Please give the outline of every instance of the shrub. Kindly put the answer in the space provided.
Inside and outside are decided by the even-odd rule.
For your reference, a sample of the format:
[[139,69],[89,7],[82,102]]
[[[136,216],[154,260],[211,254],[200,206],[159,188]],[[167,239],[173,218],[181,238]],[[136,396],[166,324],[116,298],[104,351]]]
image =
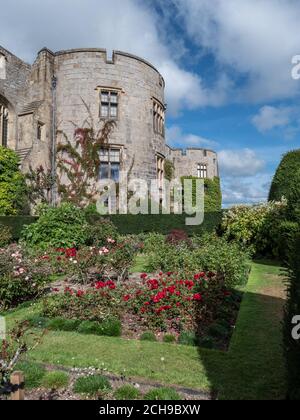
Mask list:
[[[57,294],[43,300],[42,312],[42,316],[49,318],[62,318],[71,320],[74,319],[82,321],[93,321],[102,322],[109,318],[112,319],[119,319],[122,313],[120,292],[116,289],[110,289],[111,286],[100,288],[104,282],[97,282],[95,289],[90,289],[85,292],[81,291],[74,291],[68,288],[66,289],[64,294]],[[117,328],[115,323],[112,323],[112,331],[116,331]]]
[[287,301],[285,309],[284,326],[284,348],[286,359],[288,390],[288,398],[292,400],[300,400],[300,340],[295,340],[292,335],[292,330],[295,326],[292,321],[295,316],[300,314],[300,262],[299,258],[300,252],[300,235],[299,233],[293,242],[289,252],[289,261],[288,272],[289,276],[288,283],[288,292]]
[[149,392],[144,395],[144,399],[147,400],[170,400],[168,401],[175,400],[179,400],[183,399],[181,397],[174,389],[170,388],[162,387],[163,388],[158,388],[150,390]]
[[27,320],[32,327],[37,328],[47,328],[49,323],[49,320],[46,318],[39,315],[35,315],[33,316],[27,319]]
[[87,229],[87,245],[90,245],[98,247],[102,247],[107,245],[109,239],[117,240],[119,236],[118,232],[116,228],[110,220],[102,218],[102,219],[91,222]]
[[96,375],[92,376],[87,376],[78,378],[75,383],[73,389],[75,393],[80,394],[97,395],[97,393],[102,392],[106,392],[112,389],[111,385],[108,379],[105,377],[101,375]]
[[213,349],[215,345],[214,339],[211,337],[206,337],[204,338],[199,341],[199,345],[200,347],[209,349]]
[[36,217],[28,216],[0,216],[0,227],[5,226],[10,229],[11,235],[12,235],[12,239],[17,242],[20,239],[22,230],[24,229],[24,226],[34,223],[37,219]]
[[228,327],[225,326],[220,324],[221,323],[214,323],[209,329],[209,334],[214,337],[221,338],[223,338],[227,336],[229,332]]
[[300,149],[291,151],[285,154],[276,172],[271,185],[269,196],[269,201],[279,201],[283,197],[288,198],[293,188],[299,188],[298,179],[299,181],[300,155]]
[[155,334],[154,333],[149,331],[150,332],[145,332],[141,335],[140,340],[143,341],[153,341],[151,342],[157,341],[156,338]]
[[179,339],[179,344],[191,346],[195,346],[198,344],[198,340],[196,334],[193,332],[188,331],[184,331],[180,334]]
[[186,278],[191,278],[196,273],[203,271],[207,272],[211,271],[223,276],[226,287],[231,287],[237,285],[243,284],[247,281],[249,269],[249,253],[238,244],[234,242],[230,243],[224,238],[219,238],[214,235],[204,235],[201,237],[193,238],[193,243],[192,248],[185,244],[181,244],[178,246],[173,246],[166,243],[156,248],[153,252],[148,255],[148,261],[149,271],[161,270],[164,272],[172,271],[177,272],[179,277]]
[[0,215],[10,215],[25,214],[29,212],[28,202],[26,198],[26,186],[24,177],[21,173],[19,167],[20,162],[17,153],[7,148],[0,146]]
[[31,389],[40,387],[44,376],[46,373],[46,369],[42,366],[33,362],[25,361],[24,361],[17,363],[16,370],[22,371],[24,373],[25,381],[25,388],[27,389]]
[[102,336],[120,336],[121,334],[121,324],[119,320],[115,319],[107,319],[107,320],[100,323],[99,322],[91,321],[84,321],[80,324],[78,328],[78,332],[84,334],[92,334]]
[[15,245],[12,245],[5,248],[0,249],[0,310],[6,309],[36,297],[42,294],[46,283],[51,272],[44,260],[39,260],[28,257],[22,248]]
[[166,334],[165,334],[163,338],[163,341],[166,343],[175,343],[176,341],[176,337],[174,335]]
[[277,236],[278,225],[285,219],[286,208],[287,204],[286,199],[278,202],[271,202],[264,204],[252,206],[237,206],[232,208],[224,213],[222,224],[222,230],[226,239],[237,241],[249,249],[255,254],[277,256],[280,252],[278,248],[280,242]]
[[59,207],[55,208],[45,207],[42,212],[37,222],[25,227],[22,233],[22,238],[26,245],[33,248],[37,247],[45,250],[65,247],[70,248],[85,244],[87,241],[87,230],[88,226],[83,213],[80,209],[68,203],[64,203]]
[[10,228],[6,226],[0,225],[0,248],[4,247],[8,245],[12,242],[12,236]]
[[42,388],[53,389],[67,388],[69,381],[69,376],[67,373],[59,371],[53,371],[51,372],[47,372],[42,379],[41,384]]
[[116,400],[136,400],[140,398],[140,392],[132,385],[124,385],[116,390],[114,393]]

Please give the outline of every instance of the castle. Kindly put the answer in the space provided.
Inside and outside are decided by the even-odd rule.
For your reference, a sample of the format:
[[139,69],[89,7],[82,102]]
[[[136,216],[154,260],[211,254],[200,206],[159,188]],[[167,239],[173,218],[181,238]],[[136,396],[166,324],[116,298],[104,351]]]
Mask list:
[[81,49],[53,52],[46,48],[42,49],[31,66],[0,46],[0,145],[13,149],[20,155],[22,171],[42,165],[48,169],[55,167],[54,151],[58,140],[58,132],[64,132],[70,140],[74,137],[74,124],[80,127],[87,118],[86,102],[95,121],[116,120],[116,126],[109,140],[109,146],[101,152],[101,164],[99,177],[118,179],[120,170],[128,170],[130,165],[134,176],[145,179],[163,179],[165,174],[165,164],[167,160],[173,163],[175,177],[192,176],[203,178],[213,178],[219,175],[217,155],[214,151],[200,148],[174,149],[168,146],[165,139],[165,124],[166,106],[164,96],[165,82],[161,74],[150,63],[136,56],[115,50],[110,60],[105,49]]

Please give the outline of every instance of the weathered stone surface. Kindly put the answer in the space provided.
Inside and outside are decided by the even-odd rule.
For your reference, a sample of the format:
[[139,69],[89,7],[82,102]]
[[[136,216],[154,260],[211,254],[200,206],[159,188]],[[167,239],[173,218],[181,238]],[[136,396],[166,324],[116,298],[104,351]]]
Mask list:
[[[116,89],[119,93],[118,117],[116,127],[109,142],[122,148],[123,169],[127,171],[134,161],[132,175],[148,179],[157,178],[156,156],[159,155],[174,162],[176,176],[190,175],[198,176],[198,164],[206,164],[208,177],[218,176],[217,154],[213,151],[200,149],[188,149],[186,153],[178,149],[172,149],[166,145],[164,135],[155,133],[153,122],[153,99],[165,106],[164,92],[165,84],[163,78],[151,64],[142,59],[126,53],[114,51],[112,60],[108,60],[106,50],[100,49],[80,49],[53,53],[45,48],[39,52],[35,61],[32,65],[27,64],[0,46],[0,53],[2,68],[0,75],[0,101],[5,103],[9,110],[8,147],[21,151],[30,149],[23,160],[22,167],[25,172],[31,164],[34,168],[41,164],[50,169],[51,162],[52,118],[55,111],[58,130],[62,130],[69,139],[73,140],[74,126],[84,126],[88,113],[83,101],[88,105],[95,124],[101,124],[100,113],[100,88]],[[53,110],[52,85],[53,75],[57,80],[55,108]],[[42,124],[42,134],[40,139],[37,138],[37,126]]]

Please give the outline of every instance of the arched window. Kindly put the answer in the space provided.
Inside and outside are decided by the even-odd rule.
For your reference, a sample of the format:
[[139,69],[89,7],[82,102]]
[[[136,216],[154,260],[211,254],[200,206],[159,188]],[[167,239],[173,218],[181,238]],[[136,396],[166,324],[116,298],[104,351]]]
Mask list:
[[9,113],[8,109],[2,104],[0,102],[0,143],[3,147],[7,147],[8,141],[8,129]]

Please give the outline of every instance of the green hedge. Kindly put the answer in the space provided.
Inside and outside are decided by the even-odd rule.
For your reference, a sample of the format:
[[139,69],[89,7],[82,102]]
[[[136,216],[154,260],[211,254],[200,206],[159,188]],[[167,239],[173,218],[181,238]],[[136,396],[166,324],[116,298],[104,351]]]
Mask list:
[[[135,234],[153,232],[164,234],[168,234],[172,229],[178,229],[186,231],[189,235],[196,234],[200,234],[212,232],[220,226],[222,219],[222,212],[215,212],[211,213],[206,213],[203,224],[196,226],[186,226],[185,219],[190,216],[184,214],[180,215],[116,215],[106,216],[114,223],[121,235],[131,234]],[[38,217],[26,216],[0,216],[0,225],[8,226],[12,232],[13,240],[17,240],[20,238],[21,232],[24,226],[31,224],[37,221]],[[88,215],[88,221],[92,224],[101,218],[101,215]]]
[[37,217],[27,216],[0,216],[0,225],[8,226],[10,230],[12,235],[13,240],[19,240],[21,233],[22,229],[27,225],[34,223],[37,219]]
[[[152,232],[164,234],[168,234],[171,230],[178,229],[186,231],[189,235],[196,234],[202,234],[208,232],[212,232],[221,225],[222,217],[222,212],[215,212],[211,213],[206,213],[203,224],[196,226],[186,226],[186,218],[190,216],[184,214],[180,215],[171,214],[169,215],[113,215],[109,217],[120,233],[121,234],[135,234]],[[99,217],[97,216],[91,216],[90,221],[91,223]]]
[[280,164],[274,176],[271,186],[269,196],[269,201],[279,201],[283,196],[288,199],[290,194],[294,188],[299,188],[300,170],[300,149],[291,151],[284,155]]
[[284,348],[286,357],[288,381],[288,398],[292,400],[300,400],[300,339],[296,340],[292,337],[292,330],[296,325],[292,324],[292,321],[295,316],[300,315],[300,261],[299,257],[300,253],[300,234],[297,234],[290,251],[289,266],[288,297],[285,310],[284,333]]

